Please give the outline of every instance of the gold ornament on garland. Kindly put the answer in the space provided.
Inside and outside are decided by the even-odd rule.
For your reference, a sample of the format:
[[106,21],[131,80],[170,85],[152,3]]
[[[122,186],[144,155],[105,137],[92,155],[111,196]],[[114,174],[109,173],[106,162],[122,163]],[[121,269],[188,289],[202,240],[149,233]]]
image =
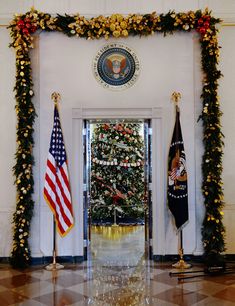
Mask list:
[[[165,35],[178,31],[188,32],[195,30],[198,34],[201,47],[201,61],[204,74],[202,94],[201,96],[203,105],[200,117],[203,123],[203,130],[204,152],[202,164],[203,183],[202,188],[205,200],[205,216],[202,229],[202,238],[206,257],[219,256],[225,249],[225,243],[224,239],[225,231],[222,221],[223,193],[221,176],[222,172],[223,136],[220,123],[221,113],[219,105],[219,99],[217,94],[218,86],[218,81],[222,74],[217,68],[219,53],[216,24],[220,22],[219,18],[214,18],[208,10],[203,11],[199,10],[185,13],[177,13],[173,11],[158,15],[154,12],[150,14],[130,14],[126,16],[119,14],[114,14],[110,16],[100,16],[88,19],[78,14],[53,17],[49,14],[37,11],[33,8],[28,12],[21,14],[16,14],[9,26],[11,32],[12,42],[10,46],[16,50],[16,82],[15,86],[16,112],[18,121],[17,130],[17,140],[16,163],[13,169],[17,191],[17,197],[16,210],[13,217],[14,229],[11,263],[15,268],[26,268],[30,263],[30,250],[28,240],[30,229],[30,224],[33,213],[34,203],[32,199],[34,180],[33,182],[32,166],[34,162],[32,152],[33,142],[33,125],[36,115],[32,99],[34,95],[29,52],[33,48],[34,34],[37,30],[44,31],[59,31],[68,36],[82,37],[88,39],[94,39],[114,37],[127,37],[133,35],[145,36],[157,33]],[[18,238],[21,228],[25,234],[24,239]]]

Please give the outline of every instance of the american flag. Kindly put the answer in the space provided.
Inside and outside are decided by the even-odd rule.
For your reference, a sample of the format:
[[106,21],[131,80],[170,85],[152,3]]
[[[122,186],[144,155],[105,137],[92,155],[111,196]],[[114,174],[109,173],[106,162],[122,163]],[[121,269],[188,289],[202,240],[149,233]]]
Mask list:
[[65,148],[63,138],[58,110],[55,104],[54,115],[54,122],[51,137],[48,157],[45,178],[44,192],[44,196],[54,215],[58,232],[62,237],[66,235],[73,226],[74,223],[73,216],[71,198],[69,181],[68,174],[67,161]]

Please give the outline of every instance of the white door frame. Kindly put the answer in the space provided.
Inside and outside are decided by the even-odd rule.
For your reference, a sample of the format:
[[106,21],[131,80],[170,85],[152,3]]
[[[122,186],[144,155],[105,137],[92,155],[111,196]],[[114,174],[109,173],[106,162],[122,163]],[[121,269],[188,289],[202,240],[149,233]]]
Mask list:
[[165,159],[163,140],[163,125],[164,121],[162,108],[72,108],[72,115],[73,147],[72,174],[71,172],[73,178],[71,186],[72,192],[74,213],[76,219],[75,228],[76,234],[73,239],[74,245],[74,253],[79,256],[83,256],[83,250],[84,246],[82,242],[83,240],[84,223],[83,216],[83,180],[84,182],[83,171],[84,167],[83,160],[83,120],[88,119],[110,119],[114,118],[123,119],[150,119],[152,128],[152,223],[152,241],[149,242],[152,246],[153,255],[165,255],[165,226],[166,202],[165,198],[166,182],[166,168],[167,162]]

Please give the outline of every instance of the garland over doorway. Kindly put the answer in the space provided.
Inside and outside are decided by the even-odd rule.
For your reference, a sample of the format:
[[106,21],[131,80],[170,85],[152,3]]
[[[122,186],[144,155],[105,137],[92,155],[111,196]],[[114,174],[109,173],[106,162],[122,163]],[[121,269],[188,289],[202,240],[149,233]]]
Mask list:
[[202,227],[202,238],[205,256],[220,255],[225,249],[225,243],[224,239],[225,231],[222,221],[223,195],[221,175],[222,174],[223,136],[220,123],[221,114],[217,92],[218,86],[218,81],[222,73],[217,69],[219,50],[216,25],[220,20],[213,17],[207,9],[203,12],[199,10],[185,13],[177,13],[170,11],[166,14],[158,14],[154,13],[142,15],[138,14],[131,14],[127,16],[116,14],[107,17],[101,16],[89,19],[79,15],[58,15],[54,18],[49,14],[32,10],[24,14],[16,14],[9,26],[12,39],[11,47],[15,48],[16,54],[16,82],[15,86],[16,110],[18,122],[17,129],[17,150],[15,155],[16,163],[13,169],[17,188],[17,197],[16,210],[13,217],[14,226],[13,247],[11,261],[12,267],[24,268],[30,264],[30,252],[28,240],[31,220],[33,213],[34,203],[32,199],[34,181],[32,170],[34,161],[33,154],[33,146],[34,142],[33,135],[33,125],[36,114],[32,99],[34,95],[31,68],[30,51],[33,47],[34,31],[59,31],[69,36],[82,37],[88,39],[94,39],[114,37],[143,36],[159,34],[167,35],[179,31],[184,32],[197,31],[201,48],[201,60],[203,72],[202,86],[202,95],[201,95],[203,106],[200,118],[203,123],[203,133],[204,151],[202,163],[202,173],[203,177],[202,190],[204,197],[205,215]]

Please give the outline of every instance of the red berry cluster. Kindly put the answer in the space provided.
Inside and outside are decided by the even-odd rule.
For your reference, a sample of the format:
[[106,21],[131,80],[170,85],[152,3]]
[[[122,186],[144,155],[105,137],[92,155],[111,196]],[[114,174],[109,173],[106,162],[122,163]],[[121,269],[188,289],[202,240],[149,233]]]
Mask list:
[[205,15],[200,18],[199,18],[197,22],[197,26],[196,30],[203,35],[205,34],[207,30],[210,26],[210,19],[211,17],[209,15]]
[[17,26],[20,31],[21,29],[21,32],[25,35],[30,35],[28,34],[33,33],[37,30],[37,26],[34,24],[33,24],[31,19],[26,17],[27,18],[22,19],[17,22]]

